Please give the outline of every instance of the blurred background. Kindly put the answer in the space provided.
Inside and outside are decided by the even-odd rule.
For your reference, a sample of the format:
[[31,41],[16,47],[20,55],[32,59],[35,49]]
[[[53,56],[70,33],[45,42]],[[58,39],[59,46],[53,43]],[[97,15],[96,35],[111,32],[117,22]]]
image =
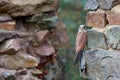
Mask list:
[[59,55],[60,55],[66,59],[66,80],[86,80],[88,79],[84,79],[81,77],[80,76],[78,65],[75,66],[73,65],[75,53],[75,44],[76,36],[78,29],[79,25],[81,24],[85,24],[85,20],[86,12],[84,10],[84,5],[86,1],[87,0],[60,0],[60,16],[63,21],[66,25],[68,34],[69,35],[69,39],[70,41],[67,49],[61,49],[59,53]]

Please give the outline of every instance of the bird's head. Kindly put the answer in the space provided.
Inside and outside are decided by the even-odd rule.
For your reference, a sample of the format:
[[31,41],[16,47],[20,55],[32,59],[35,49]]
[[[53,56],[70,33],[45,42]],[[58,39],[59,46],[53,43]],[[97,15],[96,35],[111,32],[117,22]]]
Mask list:
[[79,28],[79,32],[85,29],[85,25],[80,25]]

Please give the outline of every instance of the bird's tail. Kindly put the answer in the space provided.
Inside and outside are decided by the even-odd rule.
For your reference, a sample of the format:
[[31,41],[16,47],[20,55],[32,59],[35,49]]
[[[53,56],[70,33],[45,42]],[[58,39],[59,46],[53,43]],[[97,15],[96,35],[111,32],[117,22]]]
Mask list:
[[86,66],[85,63],[85,59],[84,55],[85,51],[83,49],[80,54],[81,54],[79,61],[80,59],[79,70],[80,68],[80,73],[85,73]]
[[85,67],[86,69],[85,63],[85,59],[84,55],[85,51],[83,50],[81,50],[76,56],[74,61],[74,65],[76,65],[79,61],[80,63],[79,65],[80,73],[85,73]]

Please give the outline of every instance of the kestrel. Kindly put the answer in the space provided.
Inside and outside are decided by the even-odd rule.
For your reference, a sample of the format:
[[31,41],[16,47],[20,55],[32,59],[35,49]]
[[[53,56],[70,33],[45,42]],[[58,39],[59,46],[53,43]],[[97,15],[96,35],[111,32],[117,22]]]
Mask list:
[[80,66],[79,66],[82,74],[83,72],[84,74],[86,66],[85,65],[85,60],[84,55],[85,51],[84,50],[87,40],[87,31],[85,29],[85,25],[80,25],[79,28],[76,38],[76,55],[74,65],[76,65],[76,63],[80,62]]

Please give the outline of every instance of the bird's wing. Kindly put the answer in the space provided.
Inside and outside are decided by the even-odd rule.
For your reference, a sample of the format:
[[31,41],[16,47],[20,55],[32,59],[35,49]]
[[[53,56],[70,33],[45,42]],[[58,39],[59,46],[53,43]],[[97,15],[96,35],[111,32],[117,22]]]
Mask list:
[[87,37],[87,32],[85,30],[81,32],[78,32],[76,40],[76,48],[79,48],[79,51],[83,49],[84,49],[85,45],[86,45]]
[[76,39],[76,47],[79,47],[79,45],[82,40],[83,32],[78,32]]

